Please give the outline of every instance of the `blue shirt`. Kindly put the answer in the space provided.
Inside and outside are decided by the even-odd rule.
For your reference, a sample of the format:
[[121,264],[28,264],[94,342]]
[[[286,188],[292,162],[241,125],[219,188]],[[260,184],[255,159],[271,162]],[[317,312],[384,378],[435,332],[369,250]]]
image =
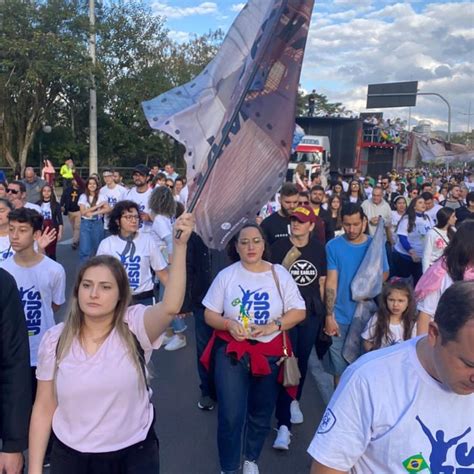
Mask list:
[[[366,242],[359,244],[354,244],[349,241],[342,235],[329,241],[326,245],[327,263],[327,270],[336,270],[338,274],[337,292],[335,306],[335,318],[338,323],[347,325],[351,323],[358,303],[352,299],[351,290],[351,283],[358,270],[363,259],[373,238],[369,236]],[[383,255],[383,271],[385,272],[389,270],[388,262],[385,247],[382,247]]]

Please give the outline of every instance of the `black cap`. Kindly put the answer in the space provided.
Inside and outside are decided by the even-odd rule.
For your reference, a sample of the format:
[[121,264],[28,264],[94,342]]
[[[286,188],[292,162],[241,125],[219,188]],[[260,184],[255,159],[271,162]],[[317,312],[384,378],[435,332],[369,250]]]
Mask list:
[[145,165],[141,164],[136,166],[135,166],[133,170],[133,174],[138,173],[144,176],[148,176],[148,175],[150,171],[148,167]]

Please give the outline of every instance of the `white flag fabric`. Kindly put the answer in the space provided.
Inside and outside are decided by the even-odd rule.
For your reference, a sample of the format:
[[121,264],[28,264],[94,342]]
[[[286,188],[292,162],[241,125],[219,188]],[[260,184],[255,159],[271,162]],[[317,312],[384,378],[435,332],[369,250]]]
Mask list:
[[143,103],[144,112],[151,127],[166,132],[185,146],[189,192],[188,205],[203,182],[203,178],[221,143],[225,143],[195,208],[197,230],[208,247],[222,249],[237,229],[250,219],[254,218],[257,212],[278,190],[285,178],[293,136],[297,92],[303,57],[314,0],[250,0],[232,25],[216,56],[198,77],[190,82]]

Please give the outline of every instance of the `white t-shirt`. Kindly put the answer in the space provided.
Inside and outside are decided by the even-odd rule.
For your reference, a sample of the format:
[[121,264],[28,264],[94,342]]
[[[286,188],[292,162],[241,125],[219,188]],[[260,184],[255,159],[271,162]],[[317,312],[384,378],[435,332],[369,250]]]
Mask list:
[[391,211],[392,217],[392,221],[391,219],[392,225],[392,234],[395,238],[396,236],[396,232],[397,226],[399,222],[403,215],[401,215],[396,211]]
[[42,202],[41,207],[40,205],[42,215],[44,220],[51,220],[52,218],[51,203],[49,202]]
[[[78,200],[78,206],[82,205],[86,208],[84,209],[89,209],[93,207],[89,201],[88,196],[87,198],[86,194],[81,194]],[[91,217],[81,216],[82,219],[91,220],[97,220],[101,218],[101,215],[96,215]],[[99,192],[99,196],[95,205],[101,204],[101,203],[105,202],[101,197],[100,193]]]
[[10,257],[14,255],[15,252],[11,246],[9,238],[9,234],[4,236],[0,236],[0,264],[6,260]]
[[[426,236],[431,227],[431,223],[429,217],[424,218],[418,215],[416,217],[415,224],[411,232],[408,234],[408,216],[404,216],[400,221],[397,231],[397,236],[407,236],[408,241],[412,248],[421,259],[423,253]],[[398,239],[395,245],[395,250],[400,253],[405,255],[409,255]]]
[[450,391],[430,376],[422,366],[416,353],[416,345],[420,338],[415,338],[400,344],[366,354],[346,369],[308,449],[308,453],[320,463],[333,469],[355,474],[420,472],[425,473],[459,473],[461,465],[473,467],[472,458],[467,457],[474,447],[474,417],[467,415],[474,412],[474,395],[459,395]]
[[186,208],[189,195],[189,189],[187,185],[185,186],[184,186],[179,195],[179,202],[181,202],[185,207]]
[[15,278],[19,291],[25,314],[29,338],[30,354],[30,362],[33,367],[37,365],[38,348],[43,334],[55,324],[52,304],[60,305],[65,302],[65,291],[66,277],[64,269],[60,264],[43,255],[42,261],[32,267],[24,267],[17,264],[14,258],[9,258],[1,266]]
[[167,264],[164,260],[157,244],[150,234],[141,234],[140,231],[133,241],[133,245],[116,235],[110,236],[101,241],[96,255],[110,255],[120,260],[126,270],[132,292],[132,294],[139,294],[153,289],[153,276],[150,267],[156,271],[160,271],[166,268]]
[[440,205],[435,203],[433,207],[429,210],[427,210],[426,209],[425,214],[429,216],[431,221],[432,226],[434,226],[437,224],[437,220],[436,215],[439,210],[442,209],[442,205],[441,207]]
[[437,260],[443,255],[444,250],[447,246],[449,242],[449,238],[446,230],[441,229],[434,227],[429,230],[426,236],[424,247],[422,262],[422,268],[424,272]]
[[31,209],[37,211],[40,215],[41,213],[41,207],[35,204],[28,202],[26,202],[24,206],[24,208],[26,208]]
[[157,243],[164,257],[168,261],[169,259],[169,255],[171,255],[173,251],[173,221],[175,220],[163,215],[156,215],[153,221],[152,227],[151,234]]
[[[386,347],[403,342],[404,340],[404,327],[402,323],[396,324],[389,323],[389,331],[386,338],[385,336],[382,340],[381,348]],[[367,324],[365,329],[362,333],[361,337],[365,340],[370,341],[374,338],[375,334],[376,325],[378,317],[376,312],[370,319]],[[416,337],[416,323],[411,333],[411,337]]]
[[[125,199],[127,194],[127,190],[123,186],[119,185],[115,185],[115,187],[111,188],[104,186],[100,189],[99,198],[100,202],[105,202],[113,209],[116,204],[120,201]],[[109,228],[109,220],[110,220],[108,215],[104,215],[104,228],[107,229]]]
[[370,220],[375,217],[381,217],[384,219],[384,223],[385,227],[391,226],[392,220],[392,212],[390,206],[384,199],[380,204],[376,204],[370,199],[363,201],[361,206],[369,222],[369,231],[371,236],[374,236],[377,226],[370,223]]
[[[221,314],[225,317],[243,323],[241,316],[241,308],[243,308],[251,323],[263,325],[281,317],[283,313],[291,309],[305,309],[305,303],[294,280],[288,271],[280,265],[273,265],[280,281],[280,289],[285,302],[284,308],[271,270],[259,273],[248,271],[240,261],[231,265],[218,273],[202,302],[203,306],[214,312]],[[276,331],[273,335],[256,338],[260,342],[269,342],[280,333]]]
[[424,299],[419,301],[417,305],[417,309],[431,316],[431,319],[433,319],[440,299],[443,294],[454,282],[447,272],[442,281],[441,285],[439,289],[427,295]]
[[[128,192],[125,198],[134,202],[138,205],[140,212],[144,212],[150,214],[149,202],[149,198],[153,190],[151,188],[147,188],[145,192],[141,193],[137,191],[136,187],[132,187]],[[150,233],[152,225],[152,221],[148,221],[146,222],[140,222],[139,230],[143,233]]]

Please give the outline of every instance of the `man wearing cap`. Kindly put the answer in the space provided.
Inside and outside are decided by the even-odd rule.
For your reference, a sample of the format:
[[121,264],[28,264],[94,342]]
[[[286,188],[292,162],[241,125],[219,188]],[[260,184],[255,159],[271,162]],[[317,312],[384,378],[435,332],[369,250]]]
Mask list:
[[307,313],[305,320],[289,331],[293,350],[298,360],[298,365],[302,375],[298,389],[296,400],[292,401],[285,389],[280,390],[276,407],[276,416],[278,423],[278,435],[272,447],[279,450],[289,450],[291,424],[303,423],[303,415],[300,409],[299,405],[308,365],[309,356],[325,318],[325,311],[323,303],[324,288],[326,277],[326,258],[324,246],[312,235],[317,218],[310,205],[296,207],[290,218],[290,237],[278,239],[271,247],[271,261],[282,265],[289,271],[296,283],[305,301]]
[[102,174],[105,184],[100,190],[99,198],[99,202],[104,202],[103,209],[105,211],[104,216],[104,224],[105,234],[108,235],[109,220],[108,215],[119,201],[126,199],[127,191],[123,186],[115,183],[114,178],[114,171],[111,169],[105,169]]
[[130,189],[127,194],[127,199],[137,203],[140,211],[140,224],[139,231],[143,233],[147,233],[151,231],[153,221],[150,215],[150,211],[148,203],[152,190],[148,185],[149,168],[144,165],[137,165],[133,171],[132,178],[135,186]]

